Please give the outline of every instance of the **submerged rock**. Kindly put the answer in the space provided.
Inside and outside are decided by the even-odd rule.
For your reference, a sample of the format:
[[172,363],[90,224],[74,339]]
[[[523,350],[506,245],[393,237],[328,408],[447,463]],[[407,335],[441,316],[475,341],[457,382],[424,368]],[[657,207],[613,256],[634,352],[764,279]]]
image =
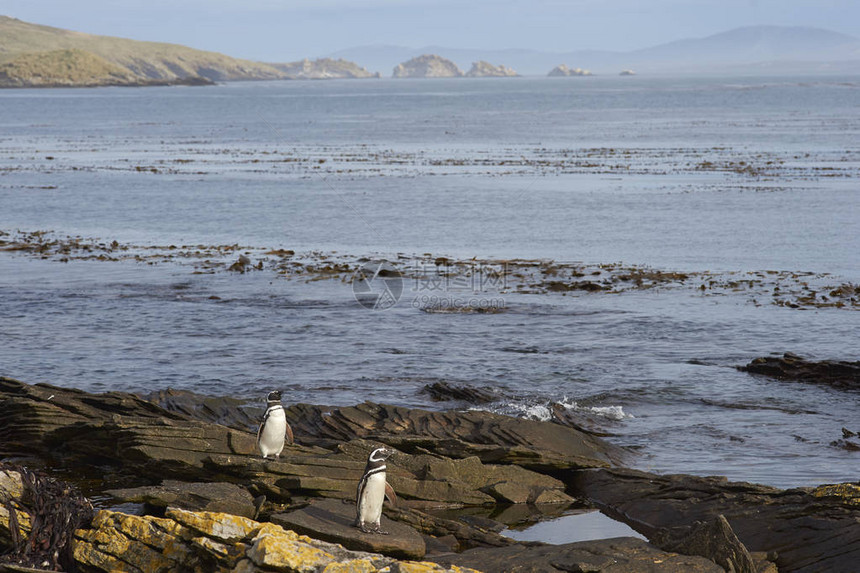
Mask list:
[[433,400],[439,401],[458,400],[464,401],[473,404],[484,404],[498,401],[504,397],[497,389],[490,387],[480,387],[456,385],[443,381],[430,384],[424,386],[423,391],[431,396]]
[[758,357],[745,366],[737,367],[741,371],[768,376],[785,380],[793,380],[812,383],[825,384],[840,389],[848,390],[853,389],[860,389],[860,361],[854,362],[825,360],[821,361],[810,361],[792,353],[787,352],[781,357]]

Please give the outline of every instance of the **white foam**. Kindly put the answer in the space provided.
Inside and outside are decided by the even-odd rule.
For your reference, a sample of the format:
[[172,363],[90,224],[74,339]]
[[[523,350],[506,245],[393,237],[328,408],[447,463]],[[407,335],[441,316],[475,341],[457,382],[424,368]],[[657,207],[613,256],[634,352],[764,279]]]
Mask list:
[[633,415],[625,413],[622,406],[608,406],[604,407],[592,407],[588,410],[594,413],[614,420],[620,420],[634,417]]
[[[487,406],[473,406],[468,409],[472,411],[487,411],[541,421],[551,421],[553,417],[550,403],[535,403],[508,402]],[[566,409],[574,411],[589,412],[593,414],[614,420],[633,419],[633,415],[626,413],[621,405],[609,406],[580,406],[575,400],[571,400],[566,397],[556,402]]]
[[604,406],[582,407],[574,400],[570,400],[566,397],[558,402],[560,405],[569,410],[578,411],[585,411],[614,420],[632,419],[634,416],[624,412],[623,407],[619,405],[611,406]]

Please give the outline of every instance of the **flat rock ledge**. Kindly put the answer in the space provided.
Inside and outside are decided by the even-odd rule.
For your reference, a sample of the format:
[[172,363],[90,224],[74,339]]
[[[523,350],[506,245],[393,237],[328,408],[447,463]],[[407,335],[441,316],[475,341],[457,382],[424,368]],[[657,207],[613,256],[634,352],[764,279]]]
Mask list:
[[425,541],[417,531],[408,525],[393,521],[383,515],[381,525],[387,535],[363,533],[354,527],[355,509],[354,504],[347,504],[334,500],[312,500],[308,506],[288,513],[274,514],[270,517],[271,521],[288,529],[321,540],[341,544],[349,549],[382,553],[400,558],[413,559],[422,559],[426,552]]

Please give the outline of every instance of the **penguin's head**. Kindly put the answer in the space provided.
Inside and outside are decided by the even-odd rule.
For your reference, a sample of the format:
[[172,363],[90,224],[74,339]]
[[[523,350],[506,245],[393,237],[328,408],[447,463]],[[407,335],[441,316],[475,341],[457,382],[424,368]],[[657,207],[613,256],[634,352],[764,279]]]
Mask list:
[[390,456],[395,452],[389,448],[381,447],[377,448],[370,453],[368,460],[370,462],[383,462]]
[[267,403],[273,403],[280,402],[282,397],[281,391],[277,390],[272,390],[274,391],[269,392],[267,396]]

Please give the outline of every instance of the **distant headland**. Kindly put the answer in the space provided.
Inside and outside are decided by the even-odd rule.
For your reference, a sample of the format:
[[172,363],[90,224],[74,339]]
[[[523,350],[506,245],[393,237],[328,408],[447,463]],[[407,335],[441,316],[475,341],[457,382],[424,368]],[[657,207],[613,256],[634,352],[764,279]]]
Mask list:
[[[467,50],[437,47],[419,50],[394,46],[367,46],[334,52],[326,57],[285,63],[252,61],[176,44],[141,41],[82,33],[30,23],[0,15],[0,88],[184,85],[210,85],[217,82],[260,80],[308,80],[381,78],[380,70],[393,69],[392,78],[479,78],[530,75],[572,77],[598,75],[631,76],[640,74],[809,73],[860,73],[860,39],[816,28],[768,26],[741,28],[699,39],[681,40],[630,52],[589,51],[554,53],[531,50]],[[471,68],[465,72],[456,64],[471,62]],[[574,62],[579,68],[561,62]]]
[[295,79],[368,78],[379,76],[351,62],[341,59],[326,58],[286,63],[266,63],[234,58],[219,53],[199,50],[176,44],[148,42],[105,36],[92,35],[24,22],[10,17],[0,16],[0,87],[13,88],[44,87],[139,86],[164,85],[206,85],[221,81]]

